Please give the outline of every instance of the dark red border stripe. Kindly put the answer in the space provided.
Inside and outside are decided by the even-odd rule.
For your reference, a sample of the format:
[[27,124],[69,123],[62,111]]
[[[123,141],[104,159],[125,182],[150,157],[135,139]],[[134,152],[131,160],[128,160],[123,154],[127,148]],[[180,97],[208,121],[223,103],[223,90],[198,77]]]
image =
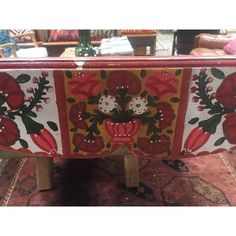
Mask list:
[[181,150],[182,141],[183,137],[185,120],[185,116],[187,111],[188,99],[188,93],[189,87],[192,71],[192,69],[188,69],[184,68],[182,85],[181,86],[180,102],[178,110],[176,125],[176,128],[173,143],[172,154],[173,158],[175,156],[179,156],[179,154]]
[[[160,57],[125,57],[82,57],[66,59],[62,58],[56,58],[34,59],[0,59],[0,69],[34,69],[38,68],[43,69],[81,69],[81,67],[88,69],[107,68],[144,68],[167,67],[169,68],[174,67],[213,67],[236,66],[236,57],[228,56],[230,57],[220,58],[212,57],[204,58],[189,56]],[[80,64],[81,66],[77,65]]]
[[66,106],[66,101],[64,83],[64,75],[63,71],[55,70],[53,73],[54,81],[55,85],[56,97],[57,101],[56,102],[58,105],[58,112],[61,134],[61,139],[62,151],[64,157],[69,156],[70,152],[69,150],[70,144],[69,131]]

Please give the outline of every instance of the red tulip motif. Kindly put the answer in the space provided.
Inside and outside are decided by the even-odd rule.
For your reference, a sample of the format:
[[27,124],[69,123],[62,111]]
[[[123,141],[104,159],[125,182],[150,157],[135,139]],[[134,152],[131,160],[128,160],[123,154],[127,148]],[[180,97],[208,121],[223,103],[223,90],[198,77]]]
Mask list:
[[183,154],[187,154],[192,152],[198,149],[204,145],[208,140],[210,136],[210,133],[206,131],[204,132],[202,127],[197,126],[191,131],[186,140],[184,144],[184,150],[182,152]]
[[40,132],[39,134],[33,134],[35,133],[30,134],[31,138],[36,145],[41,149],[51,154],[56,153],[58,147],[55,139],[53,136],[47,129],[43,128]]

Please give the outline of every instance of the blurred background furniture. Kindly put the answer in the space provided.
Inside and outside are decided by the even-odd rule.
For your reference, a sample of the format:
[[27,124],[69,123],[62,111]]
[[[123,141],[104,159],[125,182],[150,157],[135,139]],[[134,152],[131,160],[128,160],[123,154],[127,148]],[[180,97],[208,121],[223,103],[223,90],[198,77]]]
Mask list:
[[120,56],[118,55],[125,56],[133,56],[134,54],[134,50],[132,47],[130,42],[126,36],[121,36],[123,37],[112,37],[108,39],[103,39],[101,40],[101,44],[99,48],[99,50],[101,54],[101,56],[116,56],[114,55]]
[[[156,30],[112,30],[112,32],[109,32],[109,30],[90,30],[91,43],[96,46],[100,46],[102,40],[106,39],[110,39],[113,37],[127,37],[134,51],[133,54],[134,56],[138,56],[155,55],[156,49]],[[70,45],[69,47],[64,47],[63,51],[58,55],[56,56],[67,57],[74,57],[74,45]],[[54,50],[53,55],[58,54],[59,50],[56,54]],[[52,42],[48,42],[47,45],[51,43]],[[43,43],[44,46],[47,43]],[[51,55],[51,52],[49,52],[49,55]],[[79,42],[77,42],[78,46]],[[130,55],[130,51],[128,54]]]
[[[11,38],[16,39],[16,37],[24,38],[24,40],[18,40],[16,45],[20,48],[26,49],[34,47],[42,47],[46,48],[48,57],[55,57],[59,56],[64,52],[66,48],[71,47],[75,47],[79,45],[79,30],[8,30]],[[126,30],[128,29],[120,30],[96,30],[90,29],[90,38],[92,45],[96,46],[100,46],[101,39],[114,37],[117,36],[127,36],[128,39],[131,45],[134,50],[134,55],[155,55],[156,47],[156,36],[157,30]],[[26,38],[30,35],[30,39]]]
[[190,54],[196,56],[212,56],[227,55],[227,54],[224,49],[224,48],[231,40],[236,39],[236,35],[232,34],[221,35],[219,34],[210,34],[202,33],[196,36],[195,36],[193,49],[191,50]]
[[189,54],[193,48],[195,36],[201,33],[205,33],[218,34],[220,33],[220,30],[176,30],[175,29],[174,34],[172,49],[172,55],[187,54]]
[[[11,35],[9,31],[3,30],[1,30],[2,36],[5,37],[5,42],[8,42],[0,45],[1,57],[46,57],[48,56],[47,49],[44,47],[38,47],[37,41],[35,37],[35,32],[33,31],[29,31],[22,33]],[[26,44],[29,43],[29,45],[25,48],[21,48],[19,47],[17,39],[23,38],[26,37],[30,40],[30,44],[27,40]]]
[[[127,36],[128,40],[130,41],[131,45],[134,50],[134,55],[155,55],[156,45],[156,30],[100,30],[96,30],[90,29],[90,37],[91,43],[95,46],[100,46],[101,39],[114,37],[117,36]],[[71,47],[75,47],[79,45],[79,30],[33,30],[38,46],[45,47],[47,50],[49,57],[55,57],[60,56],[64,52],[66,48]],[[31,47],[33,42],[17,42],[18,46],[24,48]]]
[[127,36],[128,40],[130,41],[131,45],[134,50],[134,54],[135,56],[150,55],[154,56],[155,55],[156,47],[156,30],[121,30],[121,35],[123,36]]

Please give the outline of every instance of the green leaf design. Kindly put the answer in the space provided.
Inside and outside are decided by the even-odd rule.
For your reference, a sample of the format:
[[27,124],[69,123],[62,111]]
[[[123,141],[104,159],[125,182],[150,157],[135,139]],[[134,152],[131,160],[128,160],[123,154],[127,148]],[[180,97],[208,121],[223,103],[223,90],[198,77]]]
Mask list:
[[[208,75],[205,72],[201,71],[198,78],[197,82],[195,82],[198,88],[197,87],[198,92],[196,94],[200,99],[199,103],[202,105],[204,105],[204,109],[209,109],[208,114],[212,115],[217,113],[221,113],[223,109],[223,108],[219,102],[217,102],[213,103],[212,99],[211,99],[209,94],[207,90],[207,86],[209,82],[207,80]],[[215,71],[213,67],[212,69],[214,71]],[[217,68],[216,71],[218,70]]]
[[99,96],[90,96],[88,100],[88,104],[98,104],[99,102],[99,101],[101,94],[97,95]]
[[155,100],[152,96],[148,96],[147,101],[147,103],[148,101],[147,106],[155,107],[156,103],[155,104]]
[[24,148],[28,148],[28,143],[23,139],[19,139],[19,141],[22,147]]
[[19,75],[16,79],[16,82],[18,83],[22,83],[20,84],[28,82],[30,80],[30,76],[27,74],[23,74]]
[[0,107],[0,114],[2,114],[7,111],[7,107]]
[[140,72],[141,79],[142,78],[143,78],[147,75],[146,70],[142,69]]
[[143,91],[140,95],[142,98],[146,96],[147,95],[147,91]]
[[177,97],[173,97],[169,100],[174,103],[175,103],[179,102],[179,98]]
[[188,123],[191,124],[196,124],[194,123],[198,122],[199,118],[197,117],[195,117],[191,119]]
[[43,125],[35,121],[31,118],[27,116],[22,116],[24,117],[21,117],[27,131],[27,134],[40,134],[40,132],[44,127]]
[[222,144],[225,140],[227,138],[224,137],[223,137],[219,138],[219,139],[215,141],[214,146],[218,146]]
[[90,113],[88,112],[84,112],[82,113],[81,114],[81,118],[85,120],[90,118]]
[[108,90],[106,88],[103,93],[105,96],[108,96]]
[[6,99],[6,97],[2,94],[0,94],[0,106],[5,103]]
[[152,126],[148,124],[148,128],[146,134],[148,136],[153,132],[152,127]]
[[48,121],[47,123],[50,128],[54,131],[58,131],[58,128],[57,124],[51,121]]
[[106,79],[107,75],[106,76],[106,72],[107,71],[103,70],[100,72],[100,75],[102,79]]
[[210,134],[214,134],[216,131],[217,127],[220,122],[222,118],[222,114],[217,114],[215,115],[210,118],[206,120],[204,120],[200,122],[199,121],[199,126],[202,127],[204,132],[209,132]]
[[36,113],[32,111],[28,111],[26,115],[36,118],[34,117],[37,117],[37,114]]
[[217,78],[222,80],[223,78],[224,80],[225,76],[224,72],[217,68],[212,68],[211,71],[212,75]]
[[177,76],[179,76],[181,74],[182,70],[181,71],[180,69],[176,71],[175,74]]
[[75,103],[76,100],[73,98],[67,98],[66,101],[70,103]]
[[67,78],[71,79],[73,76],[74,75],[70,72],[72,71],[65,71],[65,74]]

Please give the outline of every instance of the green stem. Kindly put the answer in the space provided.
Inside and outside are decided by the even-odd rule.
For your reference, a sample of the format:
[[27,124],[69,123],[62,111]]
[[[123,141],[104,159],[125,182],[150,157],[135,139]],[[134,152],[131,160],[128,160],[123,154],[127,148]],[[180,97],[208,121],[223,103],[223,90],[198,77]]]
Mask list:
[[198,75],[198,80],[195,84],[198,86],[196,95],[198,95],[201,101],[200,102],[201,105],[205,105],[205,109],[210,109],[209,114],[213,114],[222,112],[223,111],[223,107],[219,104],[221,103],[216,102],[213,104],[212,100],[209,95],[207,89],[207,84],[210,82],[206,81],[207,75],[205,72],[200,72],[199,77]]
[[221,120],[224,113],[219,113],[221,114],[216,114],[208,119],[206,120],[200,121],[199,123],[199,127],[202,127],[204,132],[209,132],[207,133],[214,134],[216,131],[217,127]]
[[27,108],[24,110],[27,112],[32,110],[37,104],[38,103],[42,100],[43,96],[43,95],[47,94],[44,92],[45,86],[45,85],[49,83],[45,78],[40,78],[40,81],[38,83],[38,89],[35,89],[34,97]]
[[93,123],[87,128],[88,135],[87,133],[87,138],[91,139],[95,139],[94,138],[95,135],[99,135],[100,133],[99,129],[97,127],[98,123],[102,124],[101,123],[106,119],[111,117],[108,115],[103,114],[103,113],[98,110],[95,110],[95,114],[90,114],[90,119],[89,121]]
[[11,115],[15,116],[16,115],[22,117],[29,114],[34,107],[39,103],[40,103],[43,98],[43,95],[47,94],[44,91],[44,90],[46,87],[45,85],[49,83],[44,77],[40,77],[39,80],[39,82],[37,82],[38,86],[38,88],[35,88],[33,95],[33,99],[31,100],[29,105],[28,106],[28,107],[24,105],[17,111],[11,112]]
[[160,139],[159,138],[159,137],[158,133],[161,132],[161,129],[157,127],[156,126],[155,124],[158,119],[156,119],[155,115],[153,116],[149,116],[148,118],[147,114],[149,113],[146,112],[139,116],[139,117],[142,123],[143,124],[147,124],[148,128],[146,134],[148,137],[151,133],[151,139],[156,140]]

